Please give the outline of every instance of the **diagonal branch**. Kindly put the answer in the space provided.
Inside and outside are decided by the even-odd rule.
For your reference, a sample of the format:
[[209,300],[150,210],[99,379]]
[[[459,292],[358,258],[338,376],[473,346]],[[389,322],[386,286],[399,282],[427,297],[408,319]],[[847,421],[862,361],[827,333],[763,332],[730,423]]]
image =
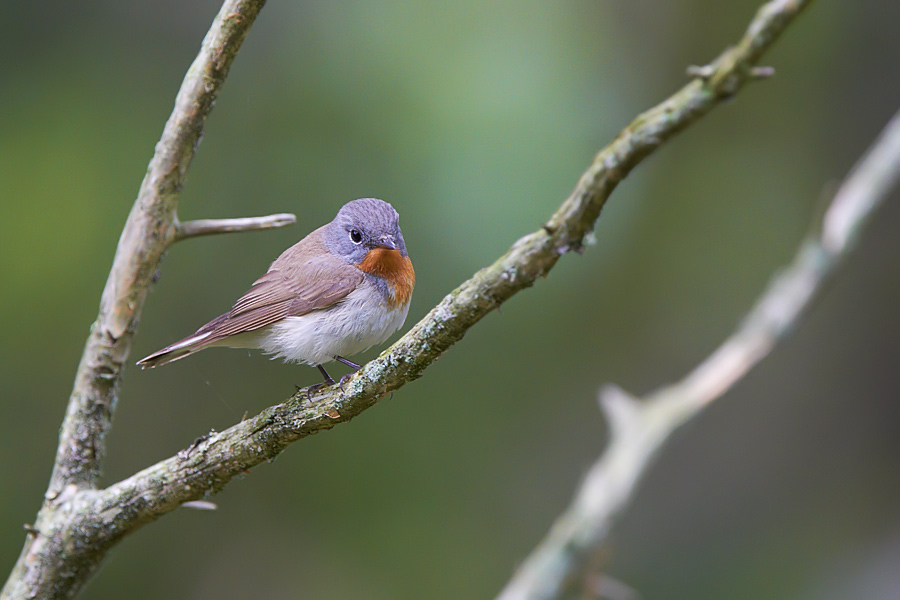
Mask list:
[[[265,0],[226,0],[202,43],[201,50],[185,76],[175,102],[117,246],[113,264],[101,298],[98,317],[93,324],[79,364],[60,435],[55,462],[45,499],[33,528],[41,534],[30,535],[0,598],[72,596],[99,564],[102,552],[92,554],[87,546],[71,546],[73,531],[67,527],[69,502],[77,496],[77,491],[96,488],[105,454],[105,437],[110,427],[124,365],[151,280],[162,255],[175,238],[176,205],[188,169],[202,135],[204,125],[235,56]],[[77,556],[81,551],[88,552],[86,557]],[[59,532],[58,538],[48,533]]]
[[471,327],[507,299],[547,274],[562,254],[580,250],[603,205],[615,186],[647,155],[737,91],[749,75],[752,64],[808,2],[776,0],[766,5],[752,22],[742,42],[719,57],[711,77],[694,81],[663,103],[639,116],[608,146],[599,153],[571,195],[541,229],[520,239],[499,259],[453,291],[403,337],[344,384],[344,393],[334,386],[318,391],[308,401],[305,389],[283,403],[274,406],[220,433],[213,433],[184,451],[92,496],[88,517],[94,526],[121,536],[185,503],[218,491],[234,476],[280,453],[291,443],[354,417],[389,393],[416,378]]
[[545,600],[583,597],[593,558],[602,547],[617,517],[624,511],[643,472],[671,433],[710,403],[719,398],[773,350],[777,342],[793,328],[854,245],[858,233],[900,179],[900,111],[896,114],[873,146],[839,188],[824,217],[822,233],[803,241],[792,263],[772,281],[738,329],[716,351],[679,382],[651,393],[639,401],[613,385],[601,390],[600,401],[611,431],[610,444],[588,473],[573,502],[522,566],[497,600]]
[[176,220],[174,242],[194,237],[224,233],[242,232],[278,228],[294,224],[297,216],[289,213],[280,213],[261,217],[236,218],[224,219],[209,219],[181,222]]
[[71,483],[80,488],[94,487],[101,471],[107,433],[116,401],[123,368],[147,291],[161,256],[175,236],[175,214],[178,198],[208,116],[232,62],[250,26],[265,0],[226,0],[202,44],[201,51],[187,72],[175,101],[175,106],[163,132],[119,241],[114,260],[101,300],[99,314],[92,327],[76,376],[60,438],[60,442],[48,493],[51,497],[59,494],[65,485]]
[[57,459],[46,500],[14,571],[0,598],[15,598],[31,593],[50,598],[72,597],[96,569],[108,549],[127,534],[181,505],[219,490],[235,475],[280,453],[289,443],[353,418],[387,394],[415,378],[484,316],[549,272],[563,253],[580,251],[607,198],[623,178],[652,151],[740,90],[758,59],[811,0],[772,0],[762,7],[740,42],[713,61],[708,77],[695,79],[661,104],[639,116],[596,156],[572,193],[541,229],[518,240],[502,257],[453,291],[407,334],[344,385],[345,393],[333,387],[320,391],[308,402],[304,391],[221,433],[215,433],[178,454],[104,490],[95,490],[122,369],[151,278],[164,251],[176,239],[176,201],[206,117],[236,51],[265,0],[226,0],[188,73],[123,233],[101,302],[101,308],[84,353],[61,434]]

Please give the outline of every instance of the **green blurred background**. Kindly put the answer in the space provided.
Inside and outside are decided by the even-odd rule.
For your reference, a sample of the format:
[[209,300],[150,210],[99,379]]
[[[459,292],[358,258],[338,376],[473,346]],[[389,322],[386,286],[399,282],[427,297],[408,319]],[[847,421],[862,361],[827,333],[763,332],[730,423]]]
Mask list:
[[[83,598],[443,599],[492,597],[546,531],[604,445],[606,430],[595,403],[598,386],[611,381],[639,394],[684,375],[734,328],[774,271],[789,260],[825,197],[900,104],[900,3],[890,0],[814,3],[766,57],[778,76],[751,86],[643,163],[616,191],[597,225],[597,245],[561,261],[551,275],[490,315],[417,380],[347,425],[302,441],[214,496],[217,512],[177,511],[128,538],[112,552]],[[634,116],[682,86],[687,64],[702,64],[739,38],[758,4],[749,0],[613,0],[412,2],[272,1],[264,8],[224,86],[181,198],[182,219],[295,212],[299,224],[283,230],[191,240],[171,248],[146,305],[133,359],[158,349],[224,311],[284,248],[332,217],[341,204],[358,196],[381,196],[397,208],[419,279],[407,326],[418,320],[452,288],[543,221],[569,192],[595,152]],[[868,231],[858,251],[795,333],[729,394],[677,435],[653,467],[616,534],[605,571],[651,598],[897,598],[900,593],[900,207],[896,193]],[[45,489],[68,393],[120,232],[180,82],[218,6],[214,1],[11,2],[0,25],[3,72],[0,81],[0,340],[0,564],[11,568]],[[109,446],[107,483],[175,453],[211,428],[221,430],[320,378],[309,366],[288,366],[242,351],[213,350],[155,371],[127,369]]]

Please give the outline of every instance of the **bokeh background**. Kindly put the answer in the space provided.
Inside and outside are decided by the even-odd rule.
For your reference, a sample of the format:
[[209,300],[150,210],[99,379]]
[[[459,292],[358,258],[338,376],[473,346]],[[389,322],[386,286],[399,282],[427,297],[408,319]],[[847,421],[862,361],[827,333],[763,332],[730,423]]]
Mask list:
[[[582,256],[565,256],[551,275],[486,318],[420,378],[347,425],[302,441],[216,495],[217,512],[178,511],[132,535],[113,551],[83,598],[430,599],[491,598],[546,531],[602,448],[607,434],[594,400],[604,381],[640,394],[680,377],[728,335],[776,269],[787,262],[829,193],[900,104],[900,3],[890,0],[814,3],[766,57],[778,76],[751,86],[647,160],[616,191],[597,225],[597,243]],[[452,288],[543,221],[567,195],[595,152],[634,116],[682,86],[687,64],[702,64],[739,38],[758,4],[749,0],[383,1],[271,0],[254,25],[216,105],[181,198],[182,219],[295,212],[299,224],[282,230],[191,240],[171,248],[146,306],[134,350],[135,360],[180,337],[225,310],[284,248],[329,219],[343,202],[362,196],[384,197],[397,208],[419,279],[407,325],[419,319]],[[604,570],[650,598],[898,598],[900,592],[900,197],[896,193],[866,234],[859,249],[795,333],[730,393],[677,435],[653,467],[615,535]],[[0,24],[0,348],[0,566],[12,567],[45,488],[71,382],[122,227],[183,75],[218,7],[213,0],[10,3]],[[318,380],[314,368],[285,365],[242,351],[213,350],[155,371],[127,368],[109,447],[106,481],[113,482],[174,453],[210,429],[220,430]]]

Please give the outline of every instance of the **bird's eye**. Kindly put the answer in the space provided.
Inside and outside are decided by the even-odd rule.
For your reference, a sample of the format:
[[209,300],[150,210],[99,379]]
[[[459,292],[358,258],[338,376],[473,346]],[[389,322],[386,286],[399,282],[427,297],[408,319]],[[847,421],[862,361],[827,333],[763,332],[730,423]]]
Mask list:
[[360,232],[356,229],[351,229],[349,233],[349,237],[354,244],[360,244],[362,240],[362,236]]

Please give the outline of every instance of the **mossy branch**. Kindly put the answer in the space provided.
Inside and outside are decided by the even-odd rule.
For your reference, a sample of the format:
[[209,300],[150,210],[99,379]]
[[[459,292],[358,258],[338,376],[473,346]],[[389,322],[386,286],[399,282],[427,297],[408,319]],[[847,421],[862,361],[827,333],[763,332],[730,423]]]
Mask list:
[[499,259],[453,291],[408,333],[344,384],[345,393],[334,387],[321,390],[308,400],[304,391],[221,433],[213,433],[182,452],[102,491],[95,489],[122,370],[149,285],[162,254],[176,238],[176,210],[178,195],[208,112],[244,35],[264,1],[226,1],[187,75],[124,230],[101,302],[101,309],[84,352],[60,438],[60,447],[47,497],[17,565],[0,598],[18,598],[34,593],[43,598],[71,598],[98,566],[106,551],[125,535],[181,505],[220,490],[232,477],[280,453],[289,443],[355,417],[390,392],[415,379],[474,324],[513,295],[547,274],[563,254],[582,250],[585,236],[591,231],[608,196],[638,163],[677,133],[735,94],[754,74],[755,63],[810,0],[773,0],[763,6],[738,44],[723,53],[710,66],[709,75],[693,80],[669,99],[639,116],[597,155],[569,197],[539,230],[520,239]]
[[98,317],[93,324],[79,364],[60,435],[54,467],[44,501],[18,561],[0,595],[4,599],[32,597],[61,598],[74,596],[102,559],[104,545],[96,541],[110,538],[110,532],[82,530],[78,508],[96,487],[105,454],[105,440],[118,397],[119,384],[146,295],[161,256],[176,237],[176,204],[207,119],[237,51],[266,0],[226,0],[202,43],[201,50],[187,72],[122,233],[102,296]]

